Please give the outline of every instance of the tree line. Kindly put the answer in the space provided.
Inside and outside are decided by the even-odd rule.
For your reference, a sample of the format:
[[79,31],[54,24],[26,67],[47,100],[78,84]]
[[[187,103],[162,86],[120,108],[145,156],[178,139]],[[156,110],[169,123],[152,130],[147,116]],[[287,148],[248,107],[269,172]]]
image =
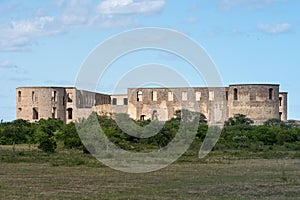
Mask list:
[[[182,120],[187,120],[191,120],[191,123],[198,123],[197,132],[194,141],[200,143],[204,140],[208,129],[208,125],[205,115],[184,110],[178,110],[173,118],[165,122],[155,121],[148,120],[142,121],[130,119],[127,114],[119,114],[114,117],[101,115],[97,115],[97,119],[100,125],[102,130],[110,141],[122,148],[126,150],[147,152],[148,151],[157,150],[167,145],[175,136],[180,128]],[[293,121],[284,122],[277,119],[272,119],[268,120],[262,125],[254,125],[253,121],[240,113],[226,120],[223,128],[215,127],[216,130],[221,131],[221,135],[214,149],[238,149],[261,150],[278,146],[293,150],[300,150],[300,125]],[[0,122],[0,145],[24,144],[33,145],[46,152],[54,152],[58,146],[67,149],[80,149],[87,153],[88,152],[77,133],[76,126],[90,133],[99,128],[98,126],[94,126],[94,119],[90,116],[89,118],[80,120],[80,122],[65,124],[60,119],[42,119],[33,123],[20,119],[9,122]],[[124,122],[125,128],[132,123],[136,125],[131,131],[138,133],[142,133],[142,127],[148,132],[159,131],[154,136],[143,138],[133,136],[128,134],[122,129],[119,126],[117,118]],[[187,125],[184,129],[188,135],[191,131]],[[189,116],[184,119],[181,116]],[[133,127],[127,127],[129,129]]]

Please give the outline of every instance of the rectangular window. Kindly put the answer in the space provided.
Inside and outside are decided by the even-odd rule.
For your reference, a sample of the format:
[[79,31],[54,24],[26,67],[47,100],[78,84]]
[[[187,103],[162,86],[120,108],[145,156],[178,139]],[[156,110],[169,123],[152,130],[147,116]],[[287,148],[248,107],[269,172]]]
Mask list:
[[52,110],[52,117],[53,119],[57,118],[57,116],[56,107],[53,107]]
[[197,91],[195,95],[196,95],[196,101],[200,101],[201,99],[201,92]]
[[282,97],[279,97],[279,103],[281,107],[282,105]]
[[123,98],[123,103],[124,105],[128,105],[128,98]]
[[227,102],[228,100],[228,91],[225,92],[225,98]]
[[117,105],[117,98],[113,98],[112,101],[112,105]]
[[18,102],[21,102],[21,91],[18,91]]
[[187,92],[182,92],[182,101],[187,101],[188,100],[187,96]]
[[68,93],[67,96],[67,102],[72,102],[73,101],[72,98],[73,100],[72,94],[73,93]]
[[34,120],[38,120],[39,117],[38,108],[33,108],[33,112],[32,119]]
[[235,88],[234,91],[234,100],[238,100],[238,89]]
[[153,91],[152,94],[152,99],[153,101],[157,101],[157,91]]
[[57,92],[56,91],[52,91],[52,95],[51,100],[55,102],[57,101]]
[[67,111],[67,115],[68,119],[73,119],[73,109],[72,108],[68,108]]
[[173,101],[173,92],[168,92],[168,101]]
[[209,91],[209,100],[212,101],[214,100],[214,91]]

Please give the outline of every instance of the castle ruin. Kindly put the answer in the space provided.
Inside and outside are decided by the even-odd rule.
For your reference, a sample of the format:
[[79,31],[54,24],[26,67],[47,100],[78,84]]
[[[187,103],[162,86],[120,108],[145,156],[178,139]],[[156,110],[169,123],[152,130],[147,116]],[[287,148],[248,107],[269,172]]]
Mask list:
[[257,124],[261,124],[266,120],[275,118],[285,121],[287,120],[287,93],[279,91],[279,84],[236,84],[225,87],[199,87],[187,88],[183,87],[173,88],[129,88],[126,94],[115,94],[111,95],[75,89],[75,87],[20,87],[16,89],[16,118],[27,120],[33,122],[42,118],[46,119],[51,118],[60,119],[66,123],[76,121],[83,118],[87,118],[92,112],[96,112],[100,115],[111,113],[126,113],[132,118],[136,120],[145,120],[149,119],[154,120],[166,121],[173,118],[176,110],[185,109],[193,111],[200,112],[206,116],[209,124],[218,124],[223,122],[236,114],[243,114],[252,119]]

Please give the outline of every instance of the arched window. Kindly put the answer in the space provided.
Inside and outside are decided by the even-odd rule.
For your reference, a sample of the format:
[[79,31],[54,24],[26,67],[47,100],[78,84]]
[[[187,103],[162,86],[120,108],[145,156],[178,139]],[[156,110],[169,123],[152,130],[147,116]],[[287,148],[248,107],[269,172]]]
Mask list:
[[158,110],[154,110],[152,114],[152,120],[158,120],[157,111]]
[[236,88],[234,88],[234,100],[238,100],[238,89]]
[[143,93],[142,91],[138,91],[137,94],[137,101],[142,101],[142,97]]

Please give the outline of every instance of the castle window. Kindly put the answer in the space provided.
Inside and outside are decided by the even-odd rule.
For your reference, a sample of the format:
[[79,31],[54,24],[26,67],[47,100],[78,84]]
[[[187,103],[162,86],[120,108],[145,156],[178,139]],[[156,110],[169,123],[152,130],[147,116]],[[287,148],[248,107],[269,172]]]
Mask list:
[[128,98],[123,98],[123,103],[124,105],[128,105]]
[[57,101],[57,92],[56,91],[52,91],[52,96],[51,100],[55,102]]
[[269,91],[269,100],[273,100],[273,88],[270,88]]
[[214,91],[209,91],[209,100],[212,101],[214,100]]
[[188,97],[187,99],[187,92],[182,92],[182,101],[187,101]]
[[69,119],[73,119],[73,109],[72,108],[68,108],[67,111],[67,118]]
[[142,91],[138,91],[137,94],[137,101],[142,101],[142,97],[143,93]]
[[279,105],[282,106],[282,97],[279,97]]
[[238,89],[236,88],[234,88],[234,100],[238,100]]
[[72,93],[67,93],[67,102],[72,102],[73,101],[72,98]]
[[146,116],[147,115],[141,115],[140,118],[141,121],[144,121]]
[[34,103],[35,99],[35,93],[36,92],[32,91],[32,100]]
[[21,115],[22,109],[23,108],[18,108],[18,115]]
[[158,110],[154,110],[152,114],[152,120],[158,120],[157,111]]
[[21,91],[18,91],[18,100],[20,103],[21,99]]
[[168,92],[168,101],[173,101],[173,92]]
[[201,99],[201,92],[197,91],[195,95],[196,95],[196,101],[200,101]]
[[153,91],[152,94],[152,101],[157,101],[157,91]]
[[57,118],[57,116],[56,107],[53,107],[52,110],[52,117],[53,119]]
[[112,101],[112,105],[117,105],[117,98],[113,98]]
[[279,119],[282,120],[282,112],[279,112]]
[[32,119],[34,120],[38,120],[39,117],[38,108],[33,108],[33,112]]
[[228,91],[226,91],[225,94],[226,101],[228,101]]

